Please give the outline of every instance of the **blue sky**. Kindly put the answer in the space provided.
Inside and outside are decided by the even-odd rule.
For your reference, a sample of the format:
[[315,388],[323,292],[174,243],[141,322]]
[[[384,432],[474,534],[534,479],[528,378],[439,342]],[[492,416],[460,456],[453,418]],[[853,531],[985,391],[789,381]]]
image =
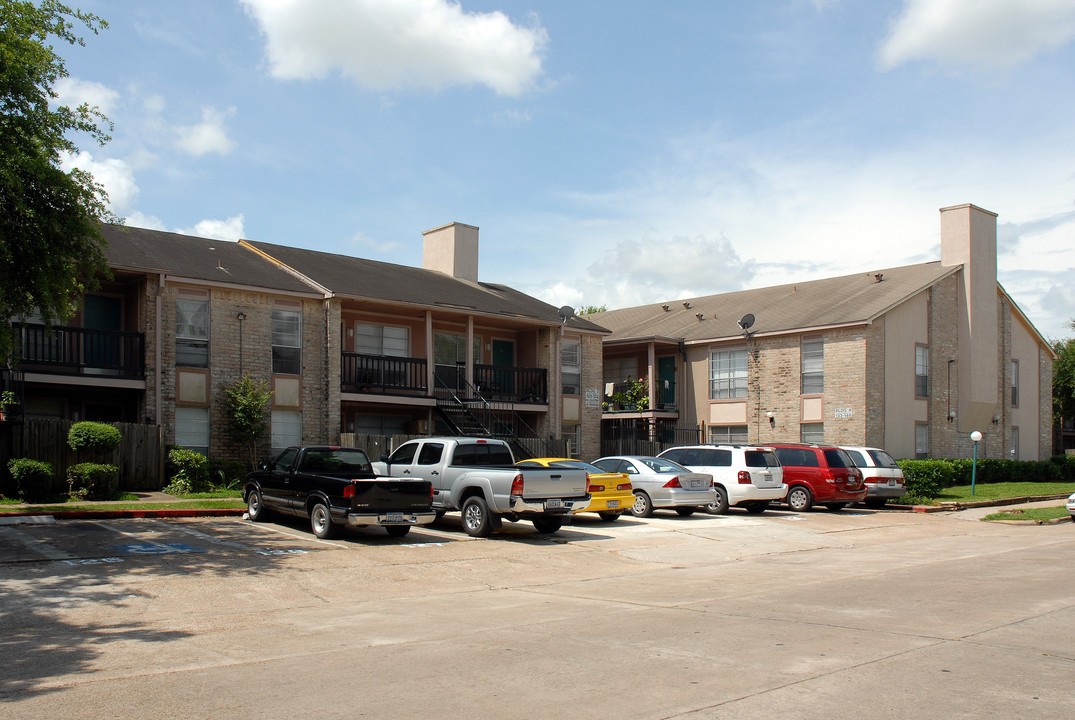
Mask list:
[[246,238],[420,266],[422,231],[453,221],[480,226],[480,280],[509,284],[556,305],[606,305],[611,308],[858,272],[939,259],[939,208],[969,202],[998,213],[1000,281],[1045,336],[1070,338],[1075,302],[1075,8],[1071,0],[784,0],[684,2],[473,0],[205,0],[160,3],[85,0],[77,5],[106,19],[111,26],[81,48],[64,49],[70,75],[58,88],[63,102],[86,100],[99,105],[115,123],[114,140],[103,148],[84,143],[74,163],[91,170],[109,190],[113,210],[133,225],[226,239]]

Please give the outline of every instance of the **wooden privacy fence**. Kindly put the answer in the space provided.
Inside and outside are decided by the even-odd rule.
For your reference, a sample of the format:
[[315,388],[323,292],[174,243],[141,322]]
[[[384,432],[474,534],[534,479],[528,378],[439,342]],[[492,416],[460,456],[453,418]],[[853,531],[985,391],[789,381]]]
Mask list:
[[72,421],[48,419],[26,419],[19,434],[16,430],[11,457],[25,457],[50,463],[54,470],[54,489],[66,489],[66,467],[81,462],[105,462],[119,466],[119,489],[129,491],[155,491],[163,488],[165,453],[161,426],[129,423],[109,423],[120,431],[122,439],[118,448],[112,452],[111,457],[90,456],[86,453],[73,451],[68,445],[67,438]]

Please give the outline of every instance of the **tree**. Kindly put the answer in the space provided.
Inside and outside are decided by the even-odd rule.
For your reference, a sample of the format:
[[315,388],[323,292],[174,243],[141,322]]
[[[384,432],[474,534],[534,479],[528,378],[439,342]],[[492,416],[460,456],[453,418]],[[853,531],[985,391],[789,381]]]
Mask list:
[[603,305],[599,306],[585,305],[576,310],[576,315],[581,316],[607,311],[607,306]]
[[225,388],[226,404],[230,416],[228,423],[229,433],[232,439],[248,450],[251,469],[255,469],[257,462],[258,443],[269,426],[268,404],[273,394],[267,381],[262,379],[254,379],[245,373],[240,380]]
[[[1053,342],[1053,349],[1057,356],[1053,368],[1053,409],[1054,423],[1058,423],[1063,419],[1070,419],[1075,418],[1075,339],[1070,339]],[[1069,325],[1075,331],[1075,319]]]
[[75,33],[76,20],[95,34],[108,25],[95,15],[74,10],[55,0],[24,1],[4,0],[0,4],[0,319],[0,359],[12,357],[15,333],[7,320],[37,311],[47,326],[67,319],[75,309],[78,298],[108,272],[100,223],[116,219],[107,208],[107,194],[87,171],[62,169],[63,162],[79,152],[69,135],[80,133],[102,146],[110,140],[111,122],[96,108],[86,105],[49,107],[58,96],[53,86],[68,74],[65,63],[52,46],[54,40],[84,47],[84,39]]

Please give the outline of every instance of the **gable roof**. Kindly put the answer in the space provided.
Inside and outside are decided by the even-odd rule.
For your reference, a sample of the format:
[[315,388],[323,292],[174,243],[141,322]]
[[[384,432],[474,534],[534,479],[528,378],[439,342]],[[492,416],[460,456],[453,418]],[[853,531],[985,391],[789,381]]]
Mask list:
[[[544,324],[559,324],[563,322],[556,307],[504,285],[464,280],[436,271],[348,256],[267,243],[243,240],[240,244],[276,261],[333,295],[351,298],[450,309],[489,315],[534,320]],[[605,328],[578,317],[572,317],[565,324],[577,330],[606,333]]]
[[623,342],[663,338],[669,341],[701,342],[742,337],[743,332],[736,323],[749,313],[756,317],[750,332],[759,335],[767,335],[837,326],[865,324],[946,277],[961,270],[963,266],[943,266],[937,261],[865,273],[651,304],[594,314],[592,320],[613,331],[604,343]]
[[296,293],[313,296],[324,295],[311,286],[232,241],[215,240],[161,231],[110,224],[102,225],[102,233],[108,244],[106,251],[109,266],[114,269],[156,274],[163,273],[176,279],[185,279]]

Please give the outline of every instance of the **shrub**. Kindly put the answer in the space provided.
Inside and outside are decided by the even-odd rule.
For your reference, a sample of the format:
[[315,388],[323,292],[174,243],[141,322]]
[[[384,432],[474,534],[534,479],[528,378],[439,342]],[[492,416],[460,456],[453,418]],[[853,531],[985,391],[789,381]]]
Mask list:
[[8,461],[8,468],[14,478],[20,498],[27,502],[36,502],[45,498],[50,494],[53,475],[53,467],[48,463],[27,458],[15,458]]
[[239,461],[210,459],[208,463],[208,470],[210,482],[214,487],[227,489],[241,486],[248,469],[245,463]]
[[955,484],[954,480],[955,474],[953,465],[950,461],[942,460],[902,460],[898,462],[904,472],[907,495],[924,500],[936,498],[942,490]]
[[85,462],[67,467],[67,477],[70,498],[77,499],[99,500],[109,498],[118,490],[119,469],[116,465]]
[[1049,462],[1056,467],[1060,476],[1060,480],[1064,482],[1070,482],[1075,481],[1075,455],[1059,455],[1051,457]]
[[110,424],[86,421],[73,424],[68,432],[68,443],[72,450],[86,450],[96,452],[109,452],[118,447],[122,438],[121,432]]
[[209,488],[208,459],[203,455],[195,451],[179,447],[173,447],[169,450],[168,457],[171,471],[169,486],[164,490],[170,494],[188,494],[192,492],[206,492]]

